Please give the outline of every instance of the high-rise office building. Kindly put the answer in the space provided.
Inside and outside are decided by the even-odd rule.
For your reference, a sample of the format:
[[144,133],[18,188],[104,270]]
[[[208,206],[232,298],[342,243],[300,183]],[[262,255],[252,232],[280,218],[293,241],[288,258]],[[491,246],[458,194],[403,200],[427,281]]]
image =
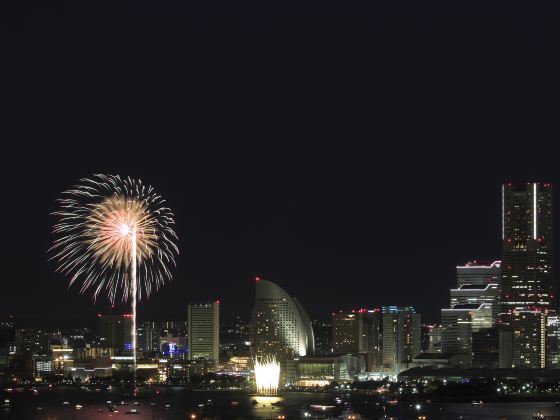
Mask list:
[[312,325],[314,334],[315,344],[315,355],[322,356],[329,355],[333,353],[332,331],[332,323],[323,322],[318,320],[313,320]]
[[[473,347],[473,335],[482,329],[491,328],[497,323],[501,308],[500,303],[501,261],[484,261],[476,260],[457,267],[457,288],[450,289],[450,307],[441,310],[442,335],[442,351],[446,353],[452,353],[472,355]],[[484,346],[480,341],[483,337],[477,336],[478,340],[477,347]]]
[[188,330],[187,334],[188,346],[188,357],[192,360],[201,358],[213,360],[216,366],[219,362],[219,301],[207,302],[189,304],[188,309]]
[[130,314],[117,315],[113,314],[99,314],[99,325],[100,347],[113,349],[115,355],[132,354],[132,315]]
[[513,312],[512,320],[513,344],[513,357],[512,361],[513,367],[538,368],[544,368],[546,364],[546,313],[541,310],[536,310],[532,311],[528,310],[516,311]]
[[332,320],[333,353],[363,353],[375,351],[379,344],[379,310],[375,310],[357,309],[359,310],[341,311],[333,313]]
[[441,325],[428,325],[429,330],[428,334],[429,340],[428,349],[428,353],[442,353],[442,333],[443,329]]
[[383,362],[384,367],[397,373],[401,372],[417,355],[421,353],[421,315],[416,313],[414,308],[410,307],[384,306],[382,309],[383,342],[382,346]]
[[257,277],[256,282],[256,301],[252,317],[252,328],[254,351],[256,357],[276,356],[278,360],[287,360],[299,356],[312,355],[314,351],[314,335],[310,319],[300,303],[283,289],[274,283]]
[[492,328],[485,328],[472,333],[472,356],[473,354],[472,364],[474,367],[499,368],[499,351],[500,331],[496,326]]
[[335,312],[332,317],[333,351],[336,354],[364,354],[368,370],[379,364],[380,360],[380,313],[379,309],[368,310],[364,309],[358,309],[356,310]]
[[474,260],[456,268],[457,276],[457,287],[459,288],[464,284],[473,285],[500,284],[501,280],[501,261],[488,261]]
[[502,262],[501,313],[500,320],[502,328],[511,330],[512,365],[537,368],[546,365],[546,313],[555,307],[555,294],[552,273],[553,249],[552,226],[552,189],[549,183],[531,183],[513,184],[502,185]]
[[488,328],[496,324],[500,313],[499,294],[499,288],[498,284],[491,283],[483,284],[468,284],[464,283],[457,288],[450,290],[450,308],[452,308],[456,305],[461,304],[477,305],[484,304],[486,308],[491,307],[491,313],[492,317],[490,321],[492,325],[486,325],[487,321],[485,318],[482,325],[478,328]]
[[557,313],[549,313],[547,316],[546,339],[546,356],[547,360],[546,365],[549,368],[556,369],[560,369],[560,315]]
[[451,308],[441,310],[442,334],[442,351],[445,353],[454,353],[471,354],[472,350],[472,334],[484,328],[490,328],[493,326],[492,319],[492,304],[479,303],[475,304],[456,304]]
[[549,183],[524,183],[522,184],[503,184],[502,189],[502,248],[503,252],[501,296],[503,319],[504,324],[508,325],[511,321],[511,314],[516,310],[525,310],[546,309],[553,307],[554,295],[554,287],[552,275],[553,248],[552,237],[552,189]]

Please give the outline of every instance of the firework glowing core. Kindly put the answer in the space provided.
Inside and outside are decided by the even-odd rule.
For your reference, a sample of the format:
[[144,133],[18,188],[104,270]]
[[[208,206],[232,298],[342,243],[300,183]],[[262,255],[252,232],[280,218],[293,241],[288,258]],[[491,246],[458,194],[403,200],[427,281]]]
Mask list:
[[278,390],[280,375],[280,365],[273,356],[268,358],[260,359],[255,360],[255,377],[257,393],[260,395],[276,395]]
[[119,231],[121,236],[127,236],[129,233],[130,229],[128,224],[122,223],[121,223],[119,227]]

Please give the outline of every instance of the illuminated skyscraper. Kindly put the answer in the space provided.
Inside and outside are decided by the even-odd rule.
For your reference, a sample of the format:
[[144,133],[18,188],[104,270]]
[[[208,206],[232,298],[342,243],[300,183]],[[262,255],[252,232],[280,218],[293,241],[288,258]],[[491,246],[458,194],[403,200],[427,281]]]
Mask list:
[[188,309],[188,353],[191,360],[202,358],[214,361],[216,367],[219,361],[219,301],[214,302],[208,302],[189,304]]
[[502,241],[503,247],[501,296],[503,319],[505,325],[510,324],[512,311],[519,310],[528,310],[547,309],[553,307],[554,297],[554,289],[552,273],[553,248],[552,239],[552,189],[550,184],[544,183],[526,183],[522,184],[503,184],[502,189]]
[[373,352],[378,345],[379,323],[379,311],[362,309],[347,311],[341,311],[333,313],[332,323],[333,335],[333,353],[365,353],[371,351]]
[[379,309],[368,310],[364,309],[359,309],[355,310],[334,312],[332,320],[333,352],[338,354],[359,353],[365,355],[368,369],[378,365],[380,361],[380,313]]
[[412,362],[413,358],[421,353],[421,315],[416,313],[414,308],[410,307],[387,306],[382,308],[383,342],[382,348],[383,358],[383,365],[387,368],[393,370],[398,373],[407,367],[408,363]]
[[560,368],[560,315],[556,313],[549,313],[547,317],[547,325],[546,334],[547,344],[546,348],[547,366],[549,368],[557,369]]
[[312,355],[314,351],[314,337],[310,319],[301,305],[295,298],[290,297],[284,289],[269,281],[257,278],[256,285],[256,301],[253,313],[253,335],[254,351],[257,358],[261,357],[274,356],[279,360],[286,360],[299,356]]
[[512,320],[513,340],[513,367],[538,368],[544,368],[546,364],[546,312],[541,310],[529,311],[516,311],[513,312]]
[[450,290],[450,308],[441,309],[442,333],[442,351],[446,353],[459,353],[472,355],[472,335],[482,329],[492,328],[497,322],[500,311],[500,301],[499,290],[501,267],[500,261],[488,262],[474,261],[461,266],[457,266],[457,288]]
[[428,325],[429,331],[429,340],[428,353],[442,353],[442,335],[443,329],[441,325]]
[[150,321],[146,321],[138,324],[137,332],[137,339],[138,351],[142,351],[144,356],[154,356],[158,354],[160,350],[160,344],[159,340],[161,327],[160,322]]
[[130,314],[117,315],[109,314],[99,314],[99,328],[101,343],[101,347],[113,349],[115,355],[132,354],[132,337],[131,333],[132,321],[132,315]]

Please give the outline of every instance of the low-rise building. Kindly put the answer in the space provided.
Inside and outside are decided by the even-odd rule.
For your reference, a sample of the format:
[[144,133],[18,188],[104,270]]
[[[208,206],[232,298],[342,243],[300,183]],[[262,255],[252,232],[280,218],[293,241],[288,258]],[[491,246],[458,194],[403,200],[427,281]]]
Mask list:
[[365,362],[363,356],[353,355],[343,355],[339,356],[307,356],[298,358],[295,363],[296,369],[296,385],[306,387],[324,386],[333,382],[350,382],[356,380],[359,373],[365,372]]

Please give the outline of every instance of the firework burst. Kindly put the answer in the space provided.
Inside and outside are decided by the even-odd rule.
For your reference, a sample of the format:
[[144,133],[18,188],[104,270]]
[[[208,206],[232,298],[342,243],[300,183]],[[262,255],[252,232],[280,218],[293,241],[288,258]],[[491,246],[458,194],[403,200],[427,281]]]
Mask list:
[[58,236],[50,250],[53,259],[58,261],[58,271],[71,277],[70,284],[81,283],[81,293],[91,289],[95,298],[104,293],[113,304],[120,294],[123,303],[130,298],[142,300],[172,277],[169,267],[174,265],[178,249],[176,243],[177,237],[173,229],[174,222],[172,212],[151,186],[146,186],[139,180],[99,174],[87,179],[81,179],[77,185],[63,193],[63,198],[58,200],[60,209],[53,214],[60,218],[52,231]]

